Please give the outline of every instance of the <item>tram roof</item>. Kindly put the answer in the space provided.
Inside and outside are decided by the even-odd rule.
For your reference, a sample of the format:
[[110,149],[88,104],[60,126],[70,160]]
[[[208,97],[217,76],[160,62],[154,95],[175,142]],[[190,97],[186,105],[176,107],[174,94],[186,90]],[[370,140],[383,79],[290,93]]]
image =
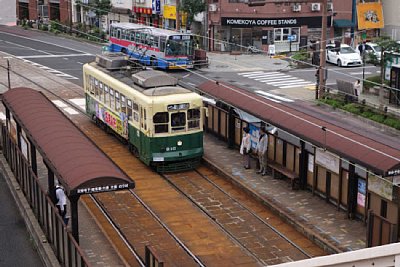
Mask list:
[[[251,114],[288,132],[302,139],[327,150],[355,163],[365,167],[383,176],[389,176],[400,169],[400,150],[381,143],[378,141],[356,133],[319,119],[297,110],[269,100],[245,90],[226,83],[217,83],[212,81],[208,81],[203,83],[199,86],[199,90],[212,97]],[[323,129],[324,126],[326,130],[326,136]]]
[[28,88],[21,87],[11,89],[2,95],[2,100],[4,104],[9,110],[15,120],[21,127],[29,139],[40,153],[47,165],[53,172],[64,187],[68,195],[72,195],[120,190],[130,188],[134,188],[134,182],[107,156],[69,119],[41,92]]
[[189,35],[191,34],[182,33],[175,31],[161,28],[157,28],[152,26],[142,24],[138,24],[126,22],[121,22],[123,23],[114,23],[110,25],[119,27],[123,29],[129,30],[142,29],[147,29],[151,30],[152,33],[156,35],[161,35],[165,36],[174,35]]

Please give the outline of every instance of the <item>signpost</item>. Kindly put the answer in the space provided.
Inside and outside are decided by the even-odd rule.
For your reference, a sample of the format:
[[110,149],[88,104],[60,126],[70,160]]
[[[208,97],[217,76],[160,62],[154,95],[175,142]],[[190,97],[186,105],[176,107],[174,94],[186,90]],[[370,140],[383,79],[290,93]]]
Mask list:
[[288,39],[290,44],[290,51],[288,52],[292,52],[292,41],[296,41],[297,37],[297,35],[288,35]]

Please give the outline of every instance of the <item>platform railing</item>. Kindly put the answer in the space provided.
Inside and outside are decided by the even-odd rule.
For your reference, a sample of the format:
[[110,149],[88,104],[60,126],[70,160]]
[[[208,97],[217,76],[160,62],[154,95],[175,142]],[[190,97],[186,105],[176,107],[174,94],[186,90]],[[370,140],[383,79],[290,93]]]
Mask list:
[[7,161],[16,179],[38,222],[46,236],[48,242],[51,246],[61,266],[76,267],[81,267],[90,266],[82,250],[77,243],[70,232],[59,214],[57,209],[44,188],[40,183],[38,178],[33,171],[28,161],[16,144],[14,138],[10,135],[5,126],[1,123],[1,137],[3,154]]

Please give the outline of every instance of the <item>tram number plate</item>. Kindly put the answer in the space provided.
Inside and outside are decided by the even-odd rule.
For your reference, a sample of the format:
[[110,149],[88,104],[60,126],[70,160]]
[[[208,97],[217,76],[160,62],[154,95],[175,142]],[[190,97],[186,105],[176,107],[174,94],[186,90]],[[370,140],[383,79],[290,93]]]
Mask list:
[[164,161],[164,157],[153,157],[153,161],[158,162],[160,162]]

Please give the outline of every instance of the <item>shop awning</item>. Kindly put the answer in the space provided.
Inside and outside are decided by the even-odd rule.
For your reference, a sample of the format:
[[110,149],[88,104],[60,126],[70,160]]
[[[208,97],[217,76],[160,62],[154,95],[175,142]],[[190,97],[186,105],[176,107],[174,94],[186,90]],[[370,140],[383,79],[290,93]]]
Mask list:
[[354,25],[354,24],[351,20],[343,19],[334,19],[334,23],[333,21],[334,27],[340,28],[344,28],[353,27]]

